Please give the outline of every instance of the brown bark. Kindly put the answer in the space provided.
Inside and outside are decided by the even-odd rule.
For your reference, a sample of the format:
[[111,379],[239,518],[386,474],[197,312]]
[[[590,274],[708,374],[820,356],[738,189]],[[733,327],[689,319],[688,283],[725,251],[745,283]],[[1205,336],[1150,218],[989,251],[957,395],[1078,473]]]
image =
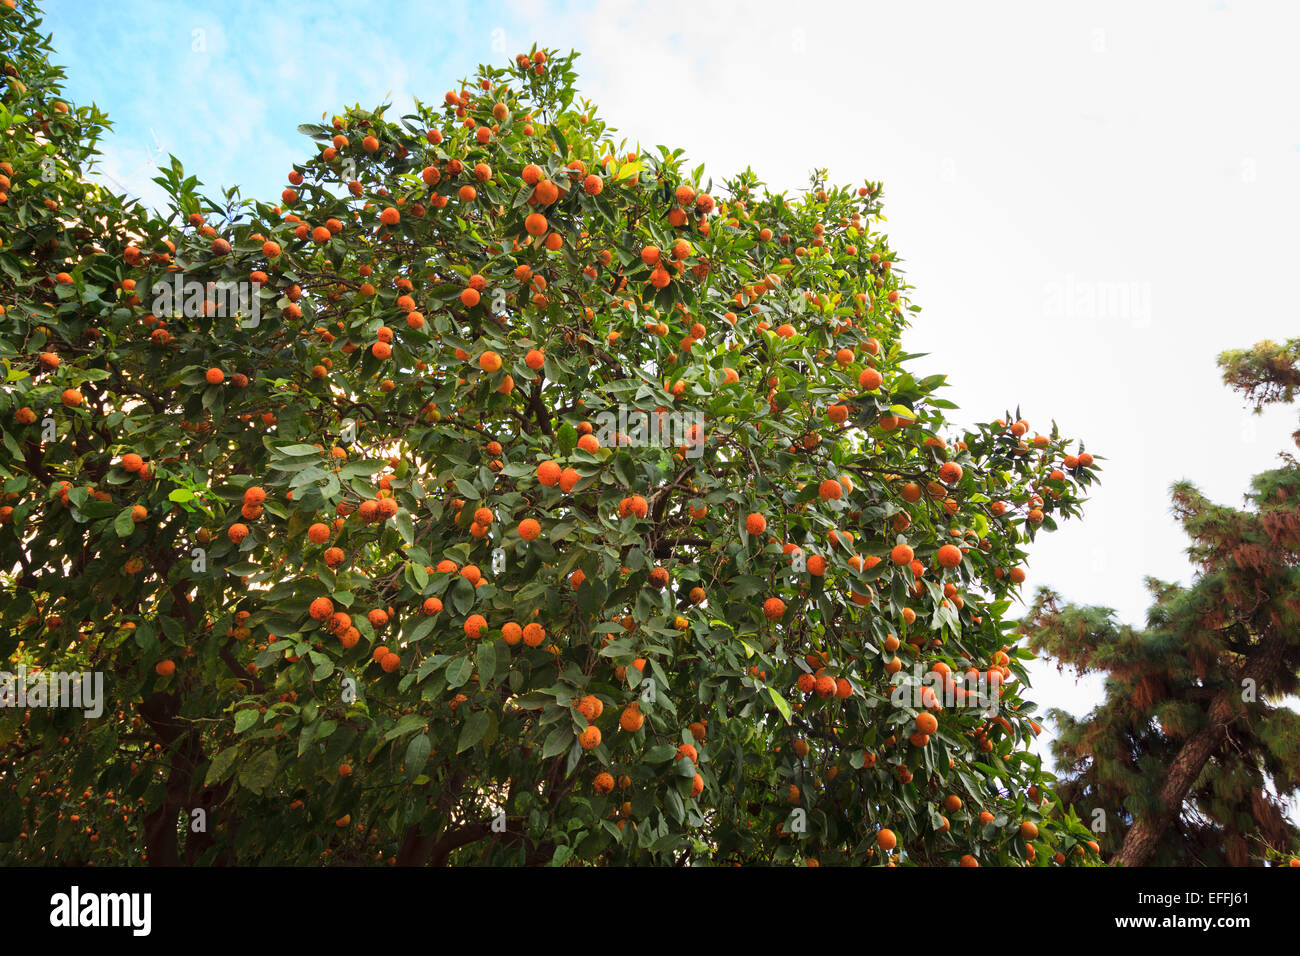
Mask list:
[[1210,707],[1208,724],[1187,739],[1168,769],[1159,790],[1161,810],[1152,816],[1137,818],[1127,832],[1121,848],[1112,861],[1112,865],[1135,867],[1147,865],[1166,830],[1180,812],[1187,794],[1209,758],[1219,749],[1226,737],[1227,729],[1243,710],[1240,694],[1240,681],[1253,680],[1257,693],[1261,693],[1265,682],[1275,674],[1287,644],[1279,629],[1272,628],[1249,656],[1239,675],[1238,686],[1219,695]]
[[[396,857],[396,866],[422,866],[428,863],[439,842],[440,833],[422,835],[418,823],[408,827]],[[458,797],[468,775],[462,771],[452,775],[438,795],[434,803],[435,808],[443,813],[449,813],[451,805]]]
[[[184,862],[188,865],[196,863],[201,855],[216,843],[211,831],[215,824],[214,809],[226,792],[226,788],[205,788],[195,783],[194,770],[203,760],[202,744],[198,732],[190,725],[176,719],[180,701],[175,695],[156,693],[141,704],[141,714],[170,757],[163,799],[159,806],[145,818],[145,838],[147,862],[151,866],[177,866],[181,863],[178,839],[178,817],[185,813],[185,826],[189,828],[191,811],[201,808],[207,813],[207,832],[190,832],[186,841]],[[221,865],[231,862],[224,855],[215,861]]]

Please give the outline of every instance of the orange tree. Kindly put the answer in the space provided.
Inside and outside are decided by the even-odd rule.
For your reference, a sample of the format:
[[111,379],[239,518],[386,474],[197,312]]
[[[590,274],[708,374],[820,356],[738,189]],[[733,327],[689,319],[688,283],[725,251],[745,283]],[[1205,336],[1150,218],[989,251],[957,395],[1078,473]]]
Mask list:
[[1015,417],[953,430],[938,376],[916,380],[899,339],[915,307],[880,231],[880,184],[773,195],[748,170],[717,189],[674,150],[629,150],[574,92],[573,56],[533,50],[399,119],[360,108],[303,131],[316,141],[275,206],[229,193],[211,201],[174,159],[159,177],[174,205],[156,216],[83,179],[102,115],[63,106],[36,22],[10,11],[3,22],[6,148],[0,263],[6,275],[0,341],[7,376],[0,399],[2,642],[7,667],[105,674],[107,703],[99,719],[65,707],[4,711],[0,857],[8,861],[382,863],[1089,863],[1088,833],[1056,797],[1028,742],[1036,730],[1007,616],[1033,535],[1076,513],[1095,463]]

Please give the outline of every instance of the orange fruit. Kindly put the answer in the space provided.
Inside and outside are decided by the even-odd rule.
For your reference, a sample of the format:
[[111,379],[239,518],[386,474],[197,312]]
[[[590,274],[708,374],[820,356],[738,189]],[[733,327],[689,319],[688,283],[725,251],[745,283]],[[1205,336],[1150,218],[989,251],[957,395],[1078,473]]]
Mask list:
[[876,369],[868,367],[863,370],[859,377],[859,384],[868,391],[873,391],[880,387],[883,382],[883,377]]
[[548,219],[540,213],[535,212],[529,215],[525,221],[525,229],[528,235],[536,237],[545,234],[549,227]]

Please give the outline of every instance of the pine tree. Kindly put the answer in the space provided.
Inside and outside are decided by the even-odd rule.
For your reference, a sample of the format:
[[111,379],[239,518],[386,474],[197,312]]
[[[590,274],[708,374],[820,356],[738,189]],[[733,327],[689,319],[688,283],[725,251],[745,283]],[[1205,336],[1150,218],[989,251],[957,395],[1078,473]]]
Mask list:
[[[1173,510],[1192,542],[1187,552],[1198,569],[1190,587],[1147,578],[1152,600],[1144,629],[1120,624],[1111,609],[1065,604],[1059,594],[1041,588],[1023,627],[1031,648],[1085,673],[1106,674],[1104,702],[1082,719],[1051,711],[1060,732],[1052,751],[1066,778],[1059,794],[1087,821],[1108,824],[1098,839],[1111,862],[1122,865],[1242,865],[1292,854],[1300,841],[1300,831],[1283,817],[1286,801],[1300,789],[1300,716],[1280,702],[1296,689],[1300,649],[1300,467],[1291,453],[1281,453],[1281,466],[1255,476],[1242,510],[1212,503],[1188,482],[1174,484]],[[1281,345],[1263,341],[1250,350],[1224,352],[1218,359],[1226,384],[1245,395],[1257,414],[1268,404],[1293,402],[1300,385],[1300,339]]]

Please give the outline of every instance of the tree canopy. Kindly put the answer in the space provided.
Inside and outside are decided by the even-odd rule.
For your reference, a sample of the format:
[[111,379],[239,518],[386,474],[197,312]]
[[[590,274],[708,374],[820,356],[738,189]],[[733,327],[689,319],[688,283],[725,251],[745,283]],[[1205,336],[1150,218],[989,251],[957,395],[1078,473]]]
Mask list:
[[158,176],[171,207],[156,214],[88,179],[104,114],[66,101],[38,19],[10,9],[0,19],[7,160],[1,165],[0,464],[0,658],[34,673],[104,673],[107,703],[98,719],[66,707],[0,710],[0,859],[19,862],[552,863],[1092,864],[1091,832],[1063,805],[1029,743],[1038,729],[1009,615],[1034,537],[1076,514],[1099,465],[1058,431],[995,408],[986,422],[954,424],[942,376],[914,377],[902,339],[917,310],[881,223],[882,185],[833,186],[819,170],[799,193],[771,192],[750,169],[716,184],[675,149],[628,144],[576,93],[575,55],[534,48],[403,114],[357,108],[300,129],[310,141],[277,202],[207,192],[174,157]]

